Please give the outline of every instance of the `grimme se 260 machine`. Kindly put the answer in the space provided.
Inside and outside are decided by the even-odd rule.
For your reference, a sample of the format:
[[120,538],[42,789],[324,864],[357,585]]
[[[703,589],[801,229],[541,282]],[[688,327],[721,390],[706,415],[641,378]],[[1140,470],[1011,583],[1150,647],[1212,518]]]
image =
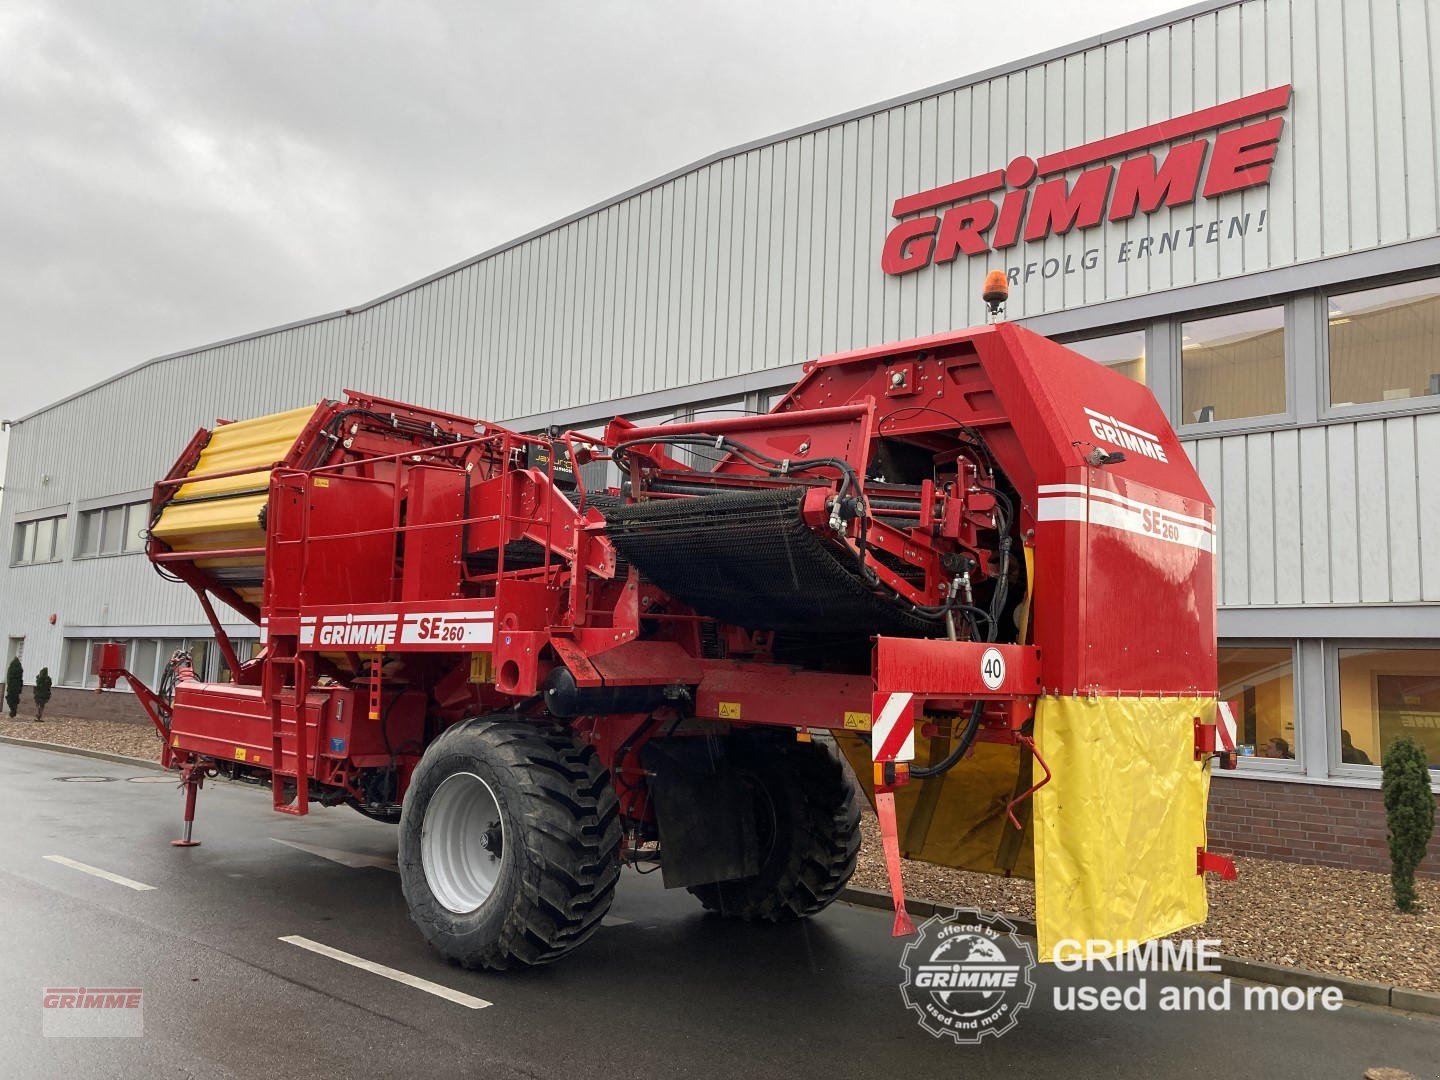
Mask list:
[[[186,794],[185,842],[202,781],[218,776],[269,785],[280,813],[341,804],[399,826],[400,883],[414,920],[440,954],[467,967],[504,968],[552,961],[592,936],[610,904],[622,866],[650,864],[721,916],[778,922],[816,914],[840,895],[857,861],[859,810],[855,777],[878,813],[900,935],[912,929],[903,904],[901,857],[1035,879],[1042,957],[1067,940],[1143,941],[1205,919],[1204,871],[1229,867],[1205,850],[1205,804],[1217,733],[1212,503],[1149,391],[1037,335],[1004,323],[817,360],[769,414],[647,426],[616,418],[598,440],[573,432],[548,438],[365,395],[199,431],[154,492],[148,557],[198,594],[234,681],[205,683],[178,653],[160,694],[126,673],[121,645],[100,645],[95,666],[106,686],[126,677],[150,712]],[[259,624],[260,653],[242,662],[221,627],[213,599]],[[622,482],[592,491],[584,466],[607,460]]]

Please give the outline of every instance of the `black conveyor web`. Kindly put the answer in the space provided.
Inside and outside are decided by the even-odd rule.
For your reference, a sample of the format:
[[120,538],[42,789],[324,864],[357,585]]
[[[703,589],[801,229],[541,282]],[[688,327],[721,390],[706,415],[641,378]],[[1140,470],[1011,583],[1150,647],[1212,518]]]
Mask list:
[[803,487],[755,491],[734,491],[695,497],[649,501],[601,509],[608,520],[606,533],[622,555],[656,585],[705,616],[750,629],[832,634],[849,633],[919,636],[936,633],[936,624],[904,612],[895,596],[875,592],[846,561],[846,553],[830,548],[801,518]]

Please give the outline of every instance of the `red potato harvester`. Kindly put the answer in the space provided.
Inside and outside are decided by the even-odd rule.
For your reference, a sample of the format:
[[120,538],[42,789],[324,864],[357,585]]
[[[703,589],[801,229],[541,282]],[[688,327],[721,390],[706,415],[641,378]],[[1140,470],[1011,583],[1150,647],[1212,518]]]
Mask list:
[[[1204,870],[1234,871],[1205,850],[1205,800],[1217,743],[1213,505],[1149,391],[1038,335],[1004,323],[817,360],[769,414],[644,427],[616,418],[601,438],[527,436],[487,423],[365,395],[199,431],[154,493],[147,553],[159,571],[196,591],[234,681],[202,683],[179,653],[158,693],[125,672],[122,646],[100,645],[95,666],[105,686],[128,679],[166,740],[162,762],[182,776],[188,845],[197,790],[208,776],[268,785],[280,813],[343,804],[399,827],[400,879],[413,919],[440,954],[469,967],[503,968],[551,961],[588,939],[609,907],[622,866],[649,866],[723,916],[776,922],[817,914],[843,891],[859,847],[857,782],[878,813],[900,935],[912,929],[903,907],[902,858],[1035,878],[1042,957],[1067,940],[1144,941],[1205,919]],[[215,614],[216,599],[260,626],[259,654],[238,657]],[[599,489],[585,479],[606,461],[619,484]]]

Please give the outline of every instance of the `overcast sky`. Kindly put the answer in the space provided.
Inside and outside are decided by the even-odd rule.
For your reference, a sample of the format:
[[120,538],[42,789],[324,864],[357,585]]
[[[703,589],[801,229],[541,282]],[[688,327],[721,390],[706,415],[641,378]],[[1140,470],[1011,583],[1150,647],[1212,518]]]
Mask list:
[[0,0],[0,418],[17,417],[147,358],[362,302],[715,151],[1164,13],[1182,0],[1027,0],[1023,3],[905,0],[882,2],[546,2],[219,0]]

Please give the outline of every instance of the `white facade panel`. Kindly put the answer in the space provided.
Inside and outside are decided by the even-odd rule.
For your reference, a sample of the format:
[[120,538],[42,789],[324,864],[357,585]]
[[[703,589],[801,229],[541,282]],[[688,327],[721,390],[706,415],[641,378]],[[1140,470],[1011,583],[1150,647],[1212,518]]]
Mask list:
[[1440,469],[1440,413],[1307,428],[1238,434],[1191,444],[1198,472],[1217,503],[1220,604],[1230,607],[1418,603],[1440,599],[1433,578],[1440,570],[1440,499],[1428,469]]

